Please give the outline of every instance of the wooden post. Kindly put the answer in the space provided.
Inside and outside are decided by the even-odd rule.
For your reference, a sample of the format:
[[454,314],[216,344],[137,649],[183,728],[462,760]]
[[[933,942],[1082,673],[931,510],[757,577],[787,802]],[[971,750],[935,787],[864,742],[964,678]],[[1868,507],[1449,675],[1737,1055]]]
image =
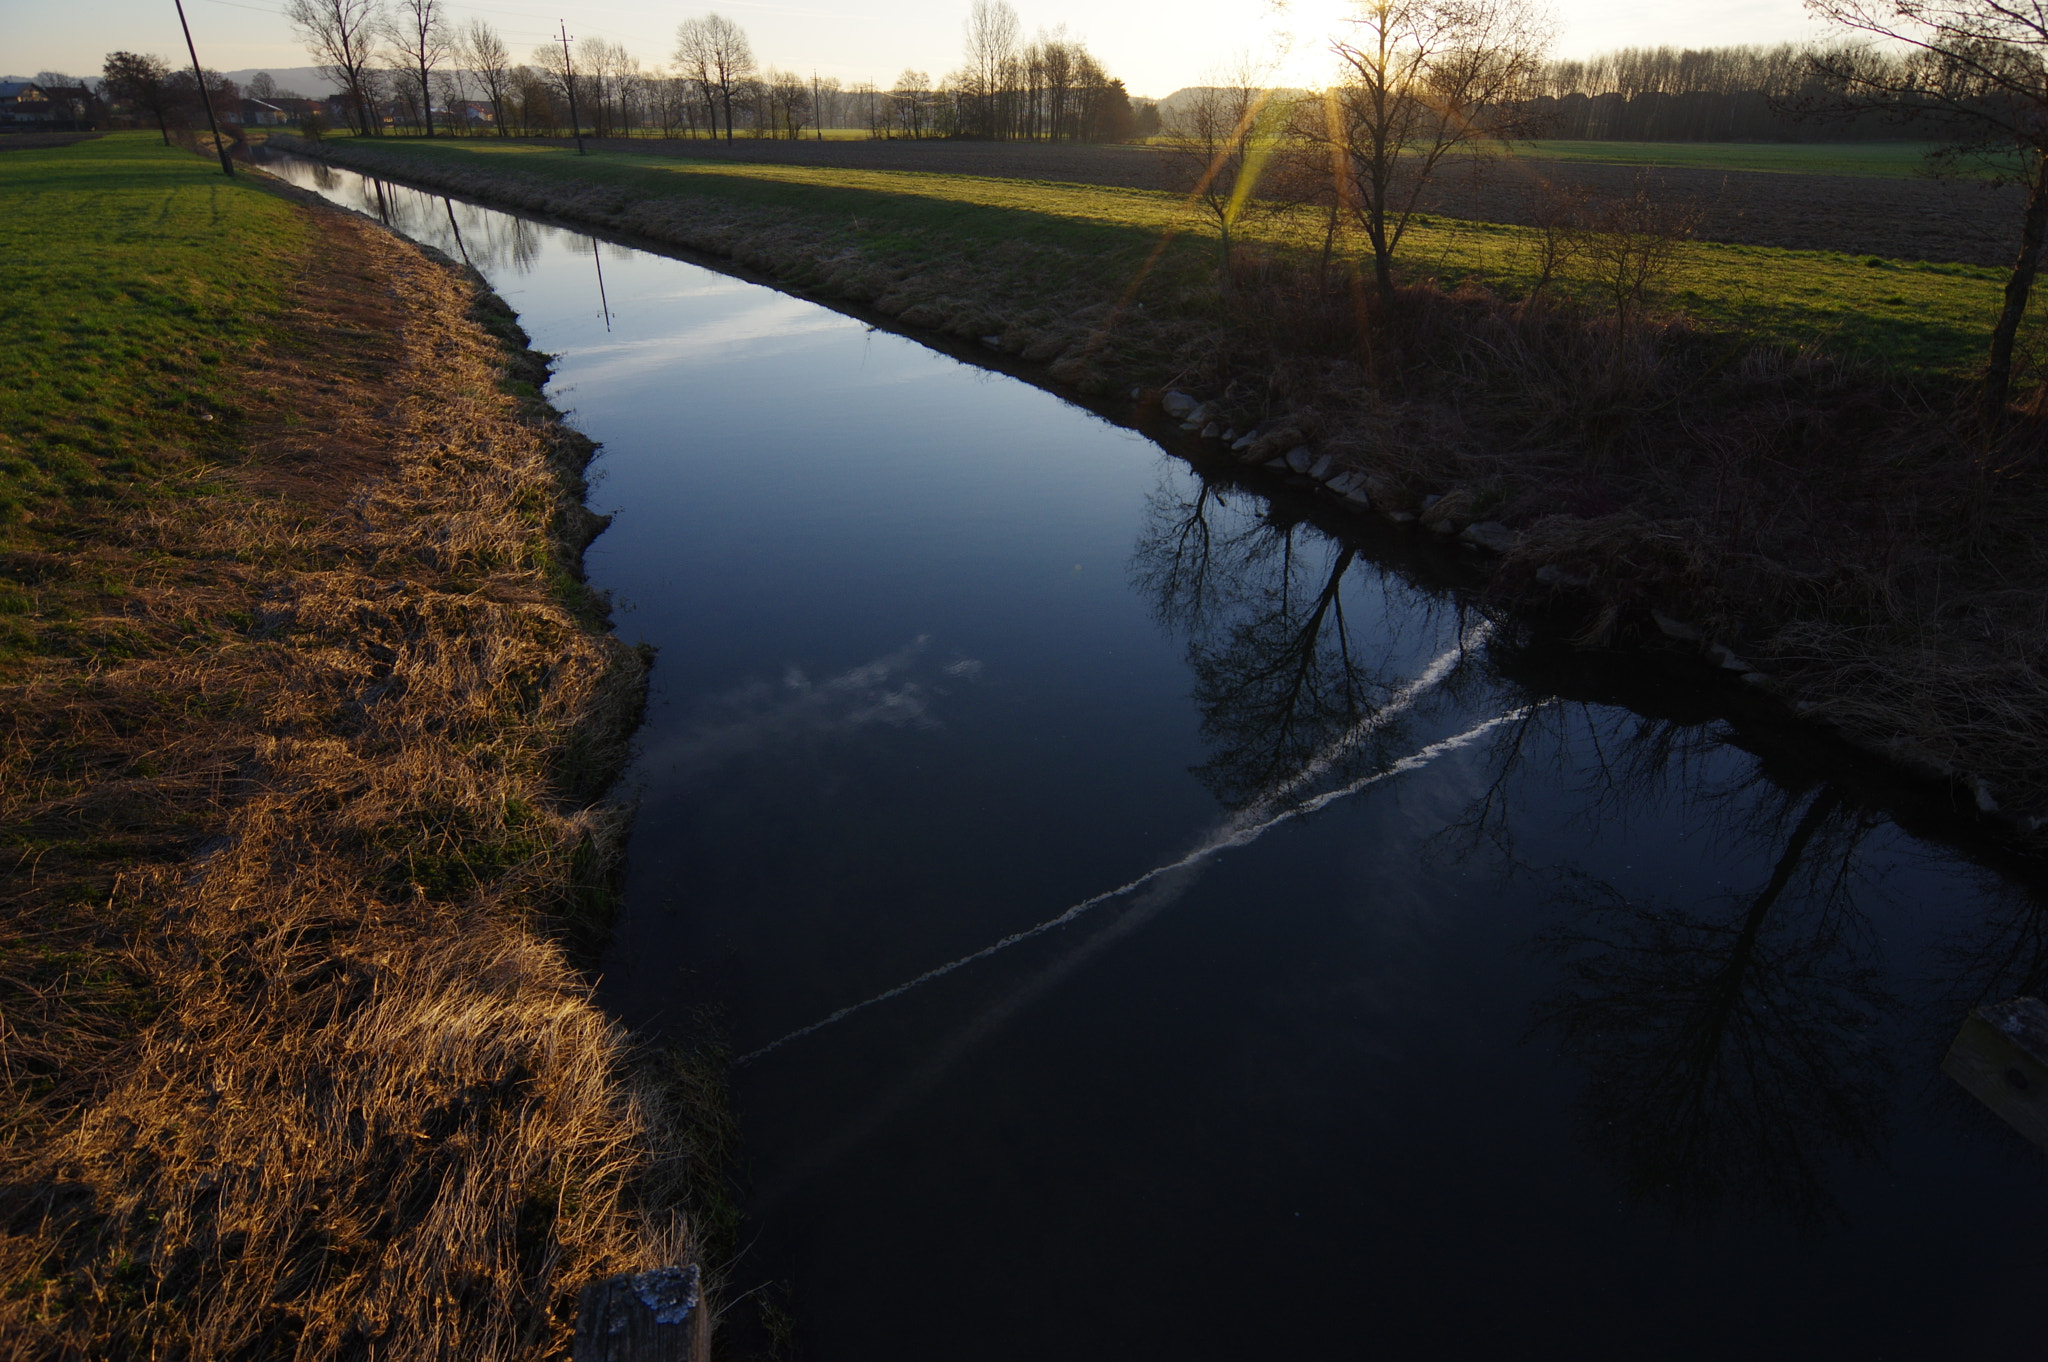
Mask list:
[[1943,1062],[1942,1069],[2026,1137],[2048,1152],[2048,1004],[2031,997],[2020,997],[1972,1010]]
[[616,1276],[587,1286],[581,1294],[572,1348],[573,1362],[709,1362],[710,1320],[701,1298],[701,1277],[697,1264]]

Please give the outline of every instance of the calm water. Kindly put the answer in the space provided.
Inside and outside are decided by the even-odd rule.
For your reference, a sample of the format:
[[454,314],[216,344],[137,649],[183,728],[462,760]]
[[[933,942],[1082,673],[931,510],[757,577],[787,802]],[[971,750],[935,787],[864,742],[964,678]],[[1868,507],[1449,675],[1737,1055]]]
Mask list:
[[500,213],[301,165],[288,174],[479,266],[559,364],[551,395],[603,447],[593,504],[618,516],[588,557],[626,636],[659,645],[624,911],[606,968],[605,999],[636,1026],[717,1024],[733,1045],[753,1216],[733,1292],[771,1282],[814,1359],[1677,1358],[1922,1359],[2036,1355],[2048,1259],[2048,1163],[1936,1068],[1968,1005],[2041,986],[2048,914],[2018,879],[1962,852],[1882,774],[1732,709],[1730,692],[1701,678],[1511,645],[1400,556],[1396,534],[1349,544],[1246,489],[1210,484],[1151,441],[1047,394],[771,289]]

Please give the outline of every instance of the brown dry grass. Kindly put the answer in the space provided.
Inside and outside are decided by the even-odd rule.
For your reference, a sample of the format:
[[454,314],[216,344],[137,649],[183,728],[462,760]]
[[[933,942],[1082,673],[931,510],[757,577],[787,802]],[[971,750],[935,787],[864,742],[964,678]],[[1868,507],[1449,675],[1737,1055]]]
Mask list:
[[0,1186],[0,1357],[530,1357],[564,1352],[578,1287],[593,1276],[692,1257],[682,1186],[716,1152],[717,1122],[680,1095],[678,1061],[649,1060],[595,1008],[572,954],[601,914],[624,814],[601,798],[638,714],[644,662],[605,633],[601,606],[568,573],[589,533],[579,472],[589,448],[502,386],[507,351],[481,324],[478,286],[356,219],[315,208],[321,229],[290,327],[268,354],[245,357],[254,416],[247,460],[101,523],[67,550],[129,581],[117,610],[130,657],[45,661],[10,679],[0,720],[0,823],[19,854],[0,900],[0,1074],[10,1095]]

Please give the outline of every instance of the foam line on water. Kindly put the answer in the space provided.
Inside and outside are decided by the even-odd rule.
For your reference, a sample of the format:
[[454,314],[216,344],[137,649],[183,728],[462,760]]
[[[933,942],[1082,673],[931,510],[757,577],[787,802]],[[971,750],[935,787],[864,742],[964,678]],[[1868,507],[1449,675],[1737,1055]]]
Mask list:
[[[1199,877],[1204,866],[1196,865],[1162,878],[1137,895],[1111,923],[993,1003],[943,1043],[937,1053],[900,1081],[851,1123],[830,1132],[819,1145],[797,1159],[780,1179],[756,1188],[756,1198],[766,1208],[794,1186],[830,1166],[910,1102],[936,1087],[975,1045],[1116,944],[1132,936],[1178,901]],[[1316,801],[1316,808],[1422,765],[1450,750],[1471,744],[1498,727],[1523,719],[1541,705],[1520,708],[1485,722]],[[1284,816],[1293,817],[1309,810],[1305,807]]]
[[1344,755],[1409,708],[1450,674],[1468,651],[1483,642],[1491,627],[1483,624],[1434,659],[1424,671],[1389,699],[1387,704],[1346,731],[1296,773],[1225,822],[1190,853],[1152,869],[1129,882],[1076,903],[1054,917],[1004,937],[979,950],[936,967],[880,993],[837,1010],[736,1059],[735,1065],[745,1066],[779,1048],[1023,942],[1066,925],[1099,906],[1125,896],[1165,876],[1190,867],[1223,850],[1247,845],[1272,827],[1407,770],[1476,739],[1512,716],[1503,716],[1431,746],[1375,775],[1276,814],[1270,811],[1313,780],[1327,773]]

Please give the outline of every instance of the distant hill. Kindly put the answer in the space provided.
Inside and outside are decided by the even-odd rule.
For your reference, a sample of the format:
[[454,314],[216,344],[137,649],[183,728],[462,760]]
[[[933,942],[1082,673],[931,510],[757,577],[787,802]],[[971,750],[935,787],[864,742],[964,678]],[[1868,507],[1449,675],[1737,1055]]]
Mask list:
[[324,77],[316,67],[291,67],[250,68],[224,72],[226,76],[245,90],[249,80],[266,69],[280,91],[293,92],[303,97],[316,98],[337,92],[338,86]]
[[[1205,92],[1220,87],[1184,87],[1156,101],[1163,118],[1169,119]],[[1313,93],[1307,90],[1283,87],[1274,89],[1271,93],[1276,98],[1294,98]]]
[[[320,97],[336,92],[338,86],[323,77],[317,67],[296,67],[247,68],[223,73],[240,87],[246,88],[248,81],[263,70],[267,70],[280,90],[294,92],[305,97]],[[35,75],[8,75],[0,78],[0,83],[33,81]],[[85,80],[98,80],[99,71],[66,73]]]

